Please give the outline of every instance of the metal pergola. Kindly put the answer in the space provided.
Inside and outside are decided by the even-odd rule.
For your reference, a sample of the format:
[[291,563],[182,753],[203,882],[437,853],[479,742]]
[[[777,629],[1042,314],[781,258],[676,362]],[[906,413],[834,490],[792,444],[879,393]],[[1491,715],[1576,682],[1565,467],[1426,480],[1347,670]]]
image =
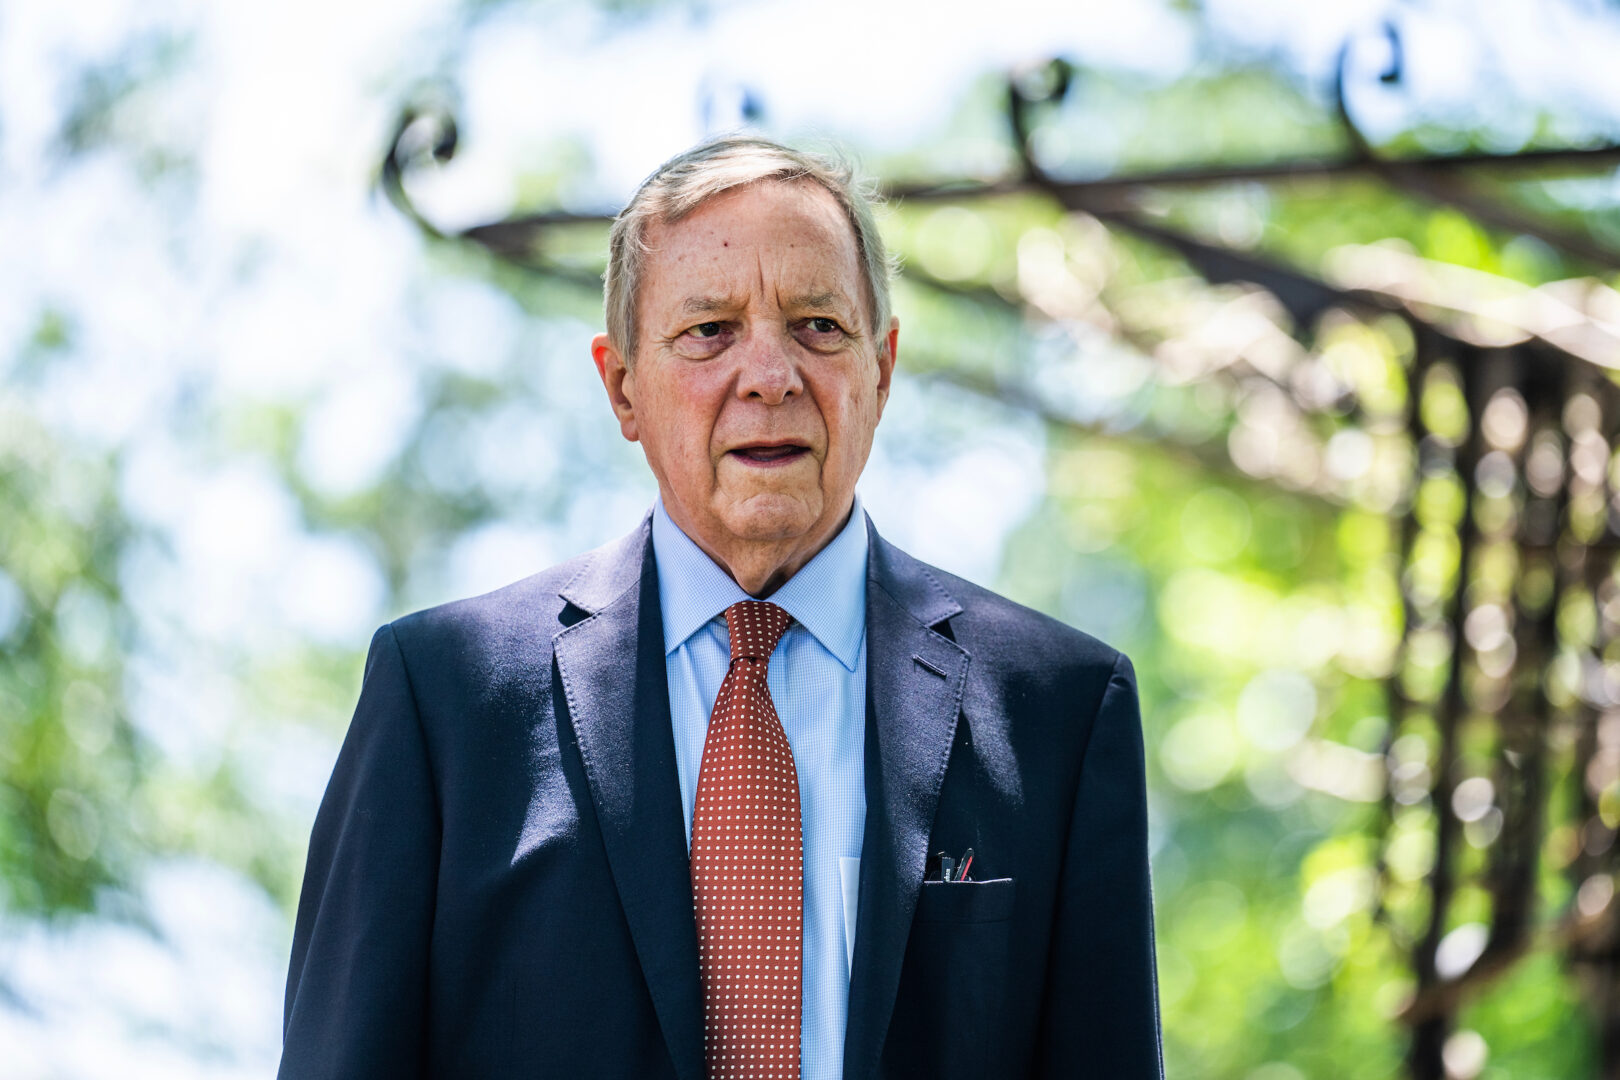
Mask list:
[[[1176,253],[1206,280],[1263,289],[1285,312],[1304,352],[1325,318],[1399,319],[1413,340],[1402,413],[1377,416],[1344,387],[1326,402],[1282,383],[1277,388],[1303,416],[1322,415],[1404,439],[1409,464],[1403,490],[1388,510],[1402,561],[1403,639],[1387,684],[1390,711],[1381,806],[1385,844],[1396,827],[1424,821],[1435,851],[1413,928],[1400,935],[1416,988],[1398,1014],[1409,1030],[1408,1069],[1414,1080],[1443,1080],[1442,1051],[1471,995],[1537,951],[1559,951],[1578,969],[1600,1038],[1601,1075],[1620,1078],[1620,903],[1614,900],[1620,820],[1620,507],[1620,385],[1620,295],[1594,282],[1531,290],[1372,246],[1350,254],[1324,278],[1175,229],[1141,210],[1143,192],[1355,175],[1376,178],[1407,194],[1456,208],[1480,224],[1535,237],[1595,271],[1620,270],[1620,253],[1579,232],[1490,197],[1475,183],[1479,176],[1589,170],[1620,164],[1620,145],[1388,160],[1373,153],[1345,106],[1346,47],[1334,89],[1348,153],[1338,158],[1174,170],[1082,180],[1053,177],[1035,160],[1030,138],[1040,112],[1067,93],[1074,70],[1061,59],[1007,82],[1007,121],[1020,168],[1000,181],[890,188],[886,196],[901,203],[960,203],[1030,194]],[[414,105],[403,110],[381,168],[380,185],[397,207],[433,239],[474,245],[515,266],[595,285],[595,277],[545,260],[538,241],[550,228],[611,220],[611,214],[541,213],[516,216],[450,233],[427,221],[406,192],[411,169],[450,160],[456,149],[455,119],[443,105]],[[1030,382],[948,369],[931,376],[1010,404],[1061,428],[1089,430],[1096,425],[1047,400]],[[924,288],[961,292],[1037,321],[1051,318],[1028,298],[941,282],[909,269],[907,279]],[[1470,941],[1456,941],[1458,895],[1465,884],[1489,893],[1489,923]],[[1172,446],[1199,466],[1230,476],[1240,471],[1220,442]],[[1436,420],[1422,404],[1437,387],[1462,404],[1462,419]],[[1549,865],[1567,882],[1568,903],[1542,914]],[[1439,514],[1422,493],[1443,488],[1461,492],[1460,503]],[[1235,358],[1222,376],[1244,382],[1265,377]],[[1390,28],[1393,61],[1382,80],[1401,80],[1400,36]],[[1389,876],[1380,855],[1377,911],[1386,919]],[[1354,503],[1353,494],[1293,488],[1335,503]],[[1420,661],[1439,673],[1426,681],[1407,676]]]

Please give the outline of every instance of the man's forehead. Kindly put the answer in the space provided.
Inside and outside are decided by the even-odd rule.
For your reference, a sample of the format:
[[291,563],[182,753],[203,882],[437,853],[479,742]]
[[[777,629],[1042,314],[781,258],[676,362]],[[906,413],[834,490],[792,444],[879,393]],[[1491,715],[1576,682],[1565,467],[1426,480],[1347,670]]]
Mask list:
[[712,198],[675,222],[653,221],[644,236],[644,242],[655,256],[663,250],[680,255],[687,249],[724,249],[734,245],[792,249],[807,246],[823,247],[829,256],[856,256],[858,245],[852,225],[829,191],[812,182],[803,180],[792,182],[757,182],[737,187]]
[[854,230],[832,195],[815,183],[804,182],[752,184],[721,194],[676,223],[655,223],[647,232],[646,287],[682,314],[703,314],[734,305],[764,284],[784,306],[854,306],[864,291]]

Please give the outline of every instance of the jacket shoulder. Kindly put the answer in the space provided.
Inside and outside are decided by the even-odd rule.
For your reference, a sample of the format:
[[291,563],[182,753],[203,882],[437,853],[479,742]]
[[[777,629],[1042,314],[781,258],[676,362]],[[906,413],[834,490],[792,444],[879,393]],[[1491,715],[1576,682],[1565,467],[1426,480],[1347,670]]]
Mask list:
[[571,603],[561,594],[603,555],[604,547],[571,558],[490,592],[421,609],[397,618],[389,624],[410,667],[426,664],[437,670],[459,666],[486,668],[521,654],[532,661],[534,650],[549,652],[553,635],[584,614],[570,618]]
[[932,577],[963,609],[949,619],[951,637],[975,655],[1014,668],[1060,671],[1070,675],[1105,676],[1127,660],[1120,651],[1092,635],[973,582],[918,560],[917,565]]
[[562,589],[591,558],[589,553],[575,557],[483,594],[454,600],[414,611],[393,620],[392,625],[397,634],[414,637],[447,627],[502,623],[515,616],[522,617],[532,631],[536,617],[546,614],[555,615],[565,604],[560,595]]

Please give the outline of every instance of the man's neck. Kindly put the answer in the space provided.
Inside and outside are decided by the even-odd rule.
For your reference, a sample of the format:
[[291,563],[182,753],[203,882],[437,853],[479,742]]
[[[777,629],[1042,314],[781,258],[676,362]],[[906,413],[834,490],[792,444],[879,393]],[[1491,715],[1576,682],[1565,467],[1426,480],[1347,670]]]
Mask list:
[[664,499],[665,511],[686,536],[747,593],[756,599],[766,599],[789,580],[835,538],[848,522],[853,506],[853,499],[841,514],[812,534],[780,540],[753,543],[729,538],[729,543],[723,546],[715,544],[684,520],[678,508]]

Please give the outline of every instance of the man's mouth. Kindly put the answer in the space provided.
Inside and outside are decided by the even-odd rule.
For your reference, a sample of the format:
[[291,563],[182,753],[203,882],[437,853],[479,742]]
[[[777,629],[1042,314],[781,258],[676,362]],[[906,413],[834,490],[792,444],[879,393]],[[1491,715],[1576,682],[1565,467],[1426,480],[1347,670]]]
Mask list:
[[809,453],[808,447],[795,443],[765,444],[761,443],[735,448],[728,453],[752,465],[777,465],[787,463]]

